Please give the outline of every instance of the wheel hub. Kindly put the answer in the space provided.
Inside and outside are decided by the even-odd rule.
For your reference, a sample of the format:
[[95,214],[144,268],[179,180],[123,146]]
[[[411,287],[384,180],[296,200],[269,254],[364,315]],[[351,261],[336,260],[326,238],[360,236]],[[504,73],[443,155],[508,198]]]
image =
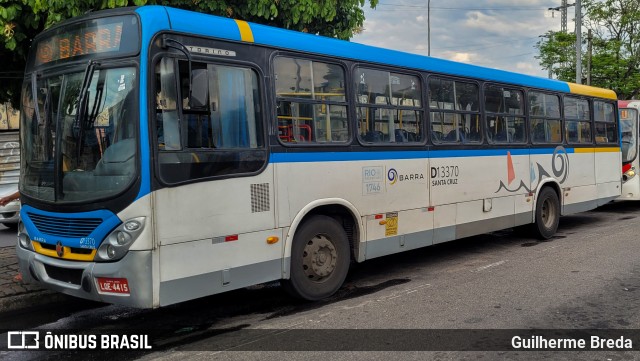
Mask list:
[[310,280],[321,281],[328,277],[335,270],[337,262],[337,252],[335,247],[331,241],[324,235],[317,235],[305,245],[303,256],[303,267],[306,275]]

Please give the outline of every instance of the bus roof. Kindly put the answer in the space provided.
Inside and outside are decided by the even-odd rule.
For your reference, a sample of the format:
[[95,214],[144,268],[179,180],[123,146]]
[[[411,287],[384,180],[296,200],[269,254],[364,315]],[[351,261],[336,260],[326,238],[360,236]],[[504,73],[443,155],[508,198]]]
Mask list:
[[615,92],[605,89],[495,69],[381,48],[320,36],[206,14],[161,6],[145,6],[135,9],[143,19],[143,34],[146,21],[158,22],[159,17],[166,17],[171,30],[235,41],[252,43],[279,48],[336,57],[415,69],[458,76],[469,77],[530,87],[617,100]]

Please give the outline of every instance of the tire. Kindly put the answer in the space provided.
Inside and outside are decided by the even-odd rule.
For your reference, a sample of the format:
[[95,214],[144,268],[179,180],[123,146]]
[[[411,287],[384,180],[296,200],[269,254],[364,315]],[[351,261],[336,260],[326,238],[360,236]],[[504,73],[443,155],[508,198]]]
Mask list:
[[296,232],[293,241],[290,266],[290,279],[283,280],[282,284],[284,289],[293,296],[304,300],[315,301],[323,299],[332,295],[341,287],[347,275],[350,263],[350,249],[347,236],[341,224],[332,217],[316,215],[304,222]]
[[551,238],[556,232],[558,227],[560,215],[560,204],[557,193],[551,187],[544,187],[541,191],[536,202],[535,216],[535,220],[533,227],[534,232],[539,239],[545,240]]

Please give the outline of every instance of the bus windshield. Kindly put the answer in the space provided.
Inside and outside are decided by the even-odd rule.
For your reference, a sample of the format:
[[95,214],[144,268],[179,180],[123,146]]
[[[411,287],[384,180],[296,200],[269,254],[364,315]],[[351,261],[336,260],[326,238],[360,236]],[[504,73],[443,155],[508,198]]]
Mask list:
[[136,177],[136,146],[137,108],[136,69],[132,67],[101,69],[90,65],[86,70],[48,76],[34,76],[23,84],[21,126],[24,144],[22,159],[21,190],[25,195],[41,200],[54,202],[84,202],[112,196],[126,189]]
[[624,164],[632,161],[637,157],[638,123],[638,112],[636,109],[626,108],[620,110],[621,118],[620,116],[621,136],[622,160]]

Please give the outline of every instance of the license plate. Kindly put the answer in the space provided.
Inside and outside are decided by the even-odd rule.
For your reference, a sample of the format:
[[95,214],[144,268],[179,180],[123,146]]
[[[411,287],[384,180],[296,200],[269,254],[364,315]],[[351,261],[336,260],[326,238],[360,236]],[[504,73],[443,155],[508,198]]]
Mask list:
[[126,278],[97,278],[99,287],[99,291],[102,293],[129,294],[130,293],[129,288],[128,282]]

